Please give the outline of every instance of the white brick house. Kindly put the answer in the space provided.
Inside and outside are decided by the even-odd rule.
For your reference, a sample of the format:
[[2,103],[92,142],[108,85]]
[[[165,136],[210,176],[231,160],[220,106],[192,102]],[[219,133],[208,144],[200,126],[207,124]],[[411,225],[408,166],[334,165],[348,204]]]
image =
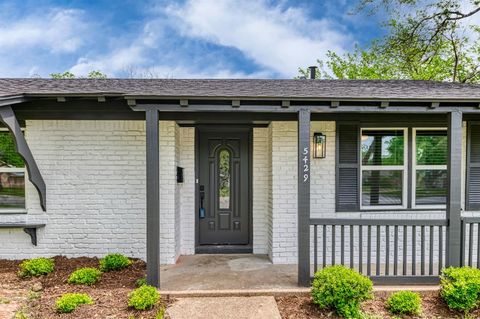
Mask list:
[[[429,82],[397,81],[229,80],[78,80],[0,79],[0,119],[5,124],[4,139],[14,139],[26,165],[16,164],[11,145],[0,143],[1,176],[31,179],[18,186],[0,178],[0,258],[16,259],[40,256],[102,256],[113,251],[147,260],[149,282],[158,284],[158,264],[174,264],[179,256],[200,253],[238,252],[268,255],[274,264],[299,264],[299,284],[308,281],[310,264],[338,262],[366,268],[372,277],[408,276],[416,280],[435,277],[442,266],[465,263],[477,266],[477,212],[480,208],[480,135],[479,86]],[[314,143],[314,133],[325,137],[325,146]],[[314,148],[325,153],[321,158],[314,158]],[[308,116],[306,121],[299,119],[299,113]]]

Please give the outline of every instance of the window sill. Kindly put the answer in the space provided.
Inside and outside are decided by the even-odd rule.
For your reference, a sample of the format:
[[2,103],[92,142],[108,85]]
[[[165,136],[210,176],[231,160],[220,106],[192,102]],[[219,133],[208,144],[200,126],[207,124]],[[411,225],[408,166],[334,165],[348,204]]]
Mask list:
[[28,210],[26,209],[0,209],[0,215],[20,214],[27,214],[28,212]]
[[444,207],[442,208],[395,208],[373,209],[362,209],[354,211],[336,211],[337,214],[348,213],[371,213],[400,212],[427,212],[438,211],[445,212],[446,208]]

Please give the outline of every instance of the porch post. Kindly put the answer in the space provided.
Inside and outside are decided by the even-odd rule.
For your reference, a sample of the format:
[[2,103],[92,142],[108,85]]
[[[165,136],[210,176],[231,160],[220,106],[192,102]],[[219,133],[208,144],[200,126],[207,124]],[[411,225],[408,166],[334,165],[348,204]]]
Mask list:
[[298,284],[301,286],[310,286],[310,196],[310,109],[300,109],[298,113],[298,222]]
[[147,109],[146,112],[146,199],[146,245],[147,273],[147,283],[156,287],[160,287],[160,278],[159,274],[160,260],[160,229],[159,210],[160,206],[159,161],[159,112],[155,109]]
[[447,164],[448,177],[447,200],[446,210],[448,221],[449,219],[447,249],[448,253],[447,262],[447,266],[461,266],[461,261],[462,237],[461,230],[461,182],[462,134],[462,111],[455,111],[448,113],[448,159]]

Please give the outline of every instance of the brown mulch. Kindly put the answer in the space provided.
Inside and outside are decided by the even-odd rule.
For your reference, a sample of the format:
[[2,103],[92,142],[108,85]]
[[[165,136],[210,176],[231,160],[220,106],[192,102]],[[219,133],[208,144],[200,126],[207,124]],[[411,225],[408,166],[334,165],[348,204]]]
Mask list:
[[[340,319],[341,317],[337,316],[333,310],[319,310],[313,303],[310,297],[302,296],[287,296],[285,297],[277,297],[276,300],[281,315],[283,319],[314,319],[321,318]],[[406,316],[402,318],[422,318],[433,319],[462,318],[461,314],[450,311],[441,298],[438,293],[427,293],[422,295],[422,302],[423,312],[420,317],[414,317]],[[403,317],[390,315],[385,306],[387,296],[377,296],[372,300],[367,301],[362,304],[362,310],[364,313],[377,316],[376,318],[386,318],[395,319]],[[471,318],[480,318],[480,309],[471,314]]]
[[[165,307],[172,301],[163,299],[161,303],[149,311],[136,311],[127,307],[128,293],[136,287],[136,280],[145,276],[146,270],[146,265],[144,261],[137,259],[132,259],[133,263],[127,268],[122,270],[103,273],[100,281],[91,286],[73,285],[67,283],[68,276],[75,270],[84,267],[99,267],[99,259],[86,257],[68,258],[61,256],[57,256],[53,258],[55,262],[55,271],[48,275],[35,278],[20,279],[16,274],[21,261],[0,260],[0,281],[3,287],[14,289],[24,288],[29,290],[33,287],[41,285],[42,291],[35,297],[31,292],[24,309],[31,319],[38,319],[61,318],[65,319],[96,318],[154,318],[161,307]],[[70,314],[58,314],[55,310],[55,301],[58,297],[67,292],[88,293],[94,301],[94,305],[82,305]]]

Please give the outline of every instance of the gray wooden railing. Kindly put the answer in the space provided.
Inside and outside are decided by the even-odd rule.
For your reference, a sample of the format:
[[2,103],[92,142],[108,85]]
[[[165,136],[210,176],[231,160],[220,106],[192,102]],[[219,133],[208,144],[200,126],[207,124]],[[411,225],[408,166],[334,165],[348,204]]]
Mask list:
[[480,217],[463,217],[462,220],[462,228],[461,263],[462,266],[468,266],[473,267],[480,268]]
[[[313,272],[329,265],[341,264],[357,270],[361,273],[371,277],[374,282],[403,284],[418,283],[433,283],[438,282],[438,277],[447,260],[447,229],[448,221],[444,219],[412,220],[380,219],[315,219],[310,219],[310,224],[313,243],[313,263]],[[476,224],[480,223],[480,219],[475,219]],[[471,262],[471,251],[468,258]],[[478,253],[475,257],[480,258]]]

